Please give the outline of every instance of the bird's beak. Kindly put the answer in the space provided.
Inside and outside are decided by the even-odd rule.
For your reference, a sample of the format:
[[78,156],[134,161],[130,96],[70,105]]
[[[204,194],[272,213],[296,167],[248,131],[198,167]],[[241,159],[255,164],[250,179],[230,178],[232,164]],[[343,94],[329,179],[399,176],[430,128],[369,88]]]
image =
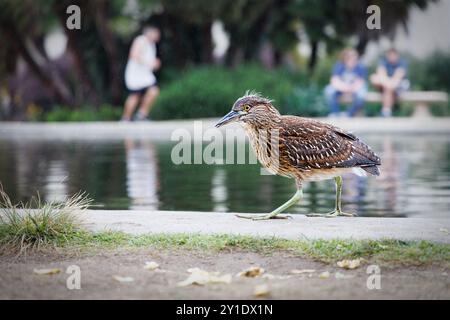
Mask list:
[[218,128],[226,124],[237,121],[240,118],[238,117],[242,114],[240,112],[234,111],[232,110],[221,119],[215,126],[217,128]]

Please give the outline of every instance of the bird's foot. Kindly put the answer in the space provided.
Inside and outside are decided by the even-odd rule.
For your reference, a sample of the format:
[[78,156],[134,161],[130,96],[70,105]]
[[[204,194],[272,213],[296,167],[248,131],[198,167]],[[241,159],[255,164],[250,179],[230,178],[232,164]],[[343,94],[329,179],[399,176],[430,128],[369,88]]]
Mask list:
[[252,214],[236,214],[236,216],[240,218],[254,220],[254,221],[259,220],[279,219],[288,219],[293,217],[289,215],[271,214],[264,214],[260,215]]
[[343,212],[340,210],[335,210],[328,213],[322,214],[316,213],[308,214],[305,216],[312,217],[320,217],[331,218],[341,216],[350,217],[354,217],[359,216],[355,213],[349,213]]

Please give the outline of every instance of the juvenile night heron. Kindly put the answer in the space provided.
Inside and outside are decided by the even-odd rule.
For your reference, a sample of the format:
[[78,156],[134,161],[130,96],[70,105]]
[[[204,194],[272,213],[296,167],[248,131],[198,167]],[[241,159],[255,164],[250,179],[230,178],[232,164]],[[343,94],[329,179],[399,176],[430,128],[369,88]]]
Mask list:
[[335,210],[325,214],[311,214],[307,216],[323,216],[327,217],[346,216],[355,216],[356,214],[342,212],[341,206],[342,175],[347,173],[379,175],[380,158],[367,145],[354,135],[337,127],[311,119],[294,116],[283,116],[272,106],[272,101],[257,94],[248,93],[235,102],[231,111],[217,123],[216,128],[232,122],[238,122],[242,124],[259,161],[271,173],[295,179],[297,191],[291,199],[268,214],[260,215],[238,215],[239,217],[259,220],[288,217],[279,214],[296,203],[301,199],[303,182],[323,180],[334,178],[336,186],[336,197]]

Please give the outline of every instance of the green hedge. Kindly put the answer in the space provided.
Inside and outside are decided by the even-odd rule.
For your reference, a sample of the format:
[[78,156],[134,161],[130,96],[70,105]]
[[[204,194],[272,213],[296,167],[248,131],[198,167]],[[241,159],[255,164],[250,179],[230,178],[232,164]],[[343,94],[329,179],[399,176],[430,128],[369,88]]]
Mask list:
[[59,106],[43,114],[40,119],[35,119],[37,120],[49,122],[75,122],[80,121],[84,122],[95,121],[118,121],[121,117],[122,111],[122,107],[116,107],[108,105],[103,105],[96,109],[92,107],[85,106],[79,109],[74,110],[67,107],[63,107]]
[[269,71],[257,66],[245,66],[234,69],[204,66],[184,72],[179,79],[161,88],[161,93],[151,113],[152,119],[178,119],[212,117],[218,117],[228,112],[235,100],[249,90],[254,90],[274,100],[277,107],[282,111],[288,107],[287,97],[291,95],[296,85],[304,81],[301,74],[295,74],[283,69]]
[[421,60],[410,58],[409,73],[409,77],[411,81],[413,89],[426,90],[442,90],[450,93],[450,53],[437,52],[426,59]]

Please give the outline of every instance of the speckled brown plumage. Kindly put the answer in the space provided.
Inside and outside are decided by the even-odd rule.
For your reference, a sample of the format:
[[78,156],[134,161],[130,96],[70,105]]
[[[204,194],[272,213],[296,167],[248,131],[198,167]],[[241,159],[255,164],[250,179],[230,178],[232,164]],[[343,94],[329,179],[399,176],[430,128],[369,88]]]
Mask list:
[[368,173],[374,175],[379,175],[380,158],[372,151],[370,147],[353,134],[332,125],[311,119],[294,116],[283,116],[272,106],[272,101],[255,94],[247,94],[235,102],[231,112],[220,121],[217,126],[236,121],[240,122],[244,127],[258,159],[264,167],[275,174],[295,178],[299,190],[303,181],[314,181],[339,177],[346,172],[361,173]]
[[[353,134],[331,125],[316,120],[293,116],[281,116],[269,101],[260,100],[260,111],[256,111],[257,115],[251,118],[243,120],[245,128],[258,159],[265,167],[274,173],[286,176],[297,177],[302,180],[319,180],[329,178],[340,173],[345,173],[345,169],[360,168],[373,175],[379,175],[377,166],[380,165],[380,158],[363,142]],[[279,161],[279,168],[274,167],[277,157]],[[248,98],[240,103],[249,103]],[[263,113],[269,115],[264,117]],[[278,139],[275,138],[278,132]],[[276,146],[278,142],[278,151]]]

